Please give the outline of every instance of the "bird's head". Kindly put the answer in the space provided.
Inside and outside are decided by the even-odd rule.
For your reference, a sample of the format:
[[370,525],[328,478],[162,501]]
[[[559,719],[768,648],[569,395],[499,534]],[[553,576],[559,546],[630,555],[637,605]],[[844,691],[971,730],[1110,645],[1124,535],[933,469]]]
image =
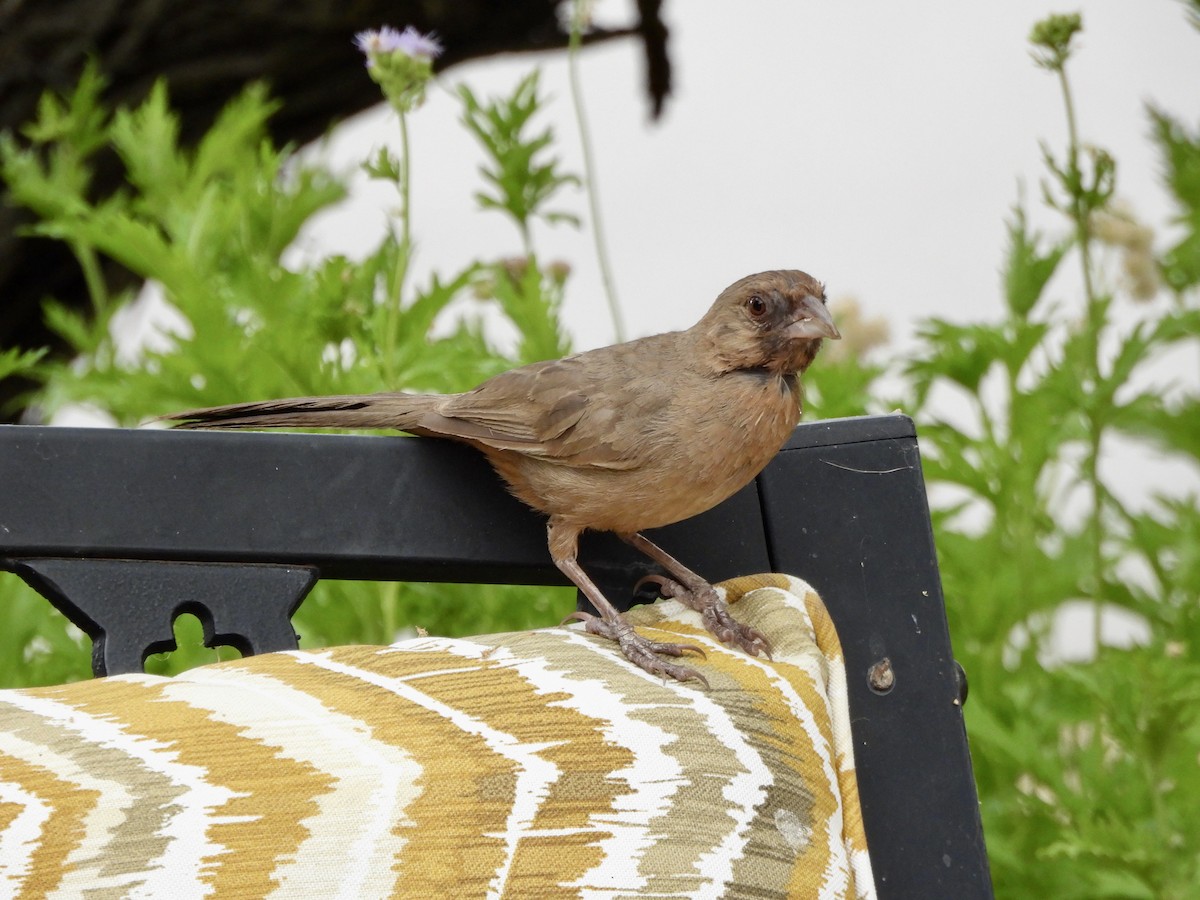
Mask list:
[[694,329],[702,339],[711,343],[720,371],[743,369],[764,369],[779,375],[804,371],[816,355],[824,338],[839,339],[841,335],[828,312],[823,284],[800,270],[779,270],[746,276],[725,289]]

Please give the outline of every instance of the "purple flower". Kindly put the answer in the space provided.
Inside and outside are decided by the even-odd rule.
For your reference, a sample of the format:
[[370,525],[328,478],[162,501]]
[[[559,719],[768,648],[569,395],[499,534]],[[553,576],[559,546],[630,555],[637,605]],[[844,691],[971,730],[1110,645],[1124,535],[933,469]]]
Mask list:
[[355,34],[354,43],[361,52],[369,56],[373,53],[385,52],[394,49],[398,43],[401,34],[397,30],[389,26],[385,26],[378,30],[365,30]]
[[411,26],[407,26],[403,33],[399,36],[397,48],[413,57],[421,57],[432,60],[441,55],[443,48],[434,33],[423,35]]
[[368,30],[360,32],[355,36],[355,43],[359,50],[368,56],[368,65],[372,65],[371,55],[391,53],[398,51],[414,59],[433,60],[442,53],[443,47],[433,34],[423,35],[410,25],[402,33],[390,26],[384,26],[377,30]]

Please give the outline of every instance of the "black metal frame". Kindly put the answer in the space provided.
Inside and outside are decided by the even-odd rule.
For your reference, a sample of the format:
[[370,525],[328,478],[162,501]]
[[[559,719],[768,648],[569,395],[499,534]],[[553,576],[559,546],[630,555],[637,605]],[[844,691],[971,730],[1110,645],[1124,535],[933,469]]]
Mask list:
[[[508,495],[478,452],[448,442],[371,436],[68,429],[0,425],[0,567],[21,575],[93,639],[96,674],[139,671],[147,655],[174,647],[172,622],[183,611],[198,615],[211,645],[230,644],[247,654],[297,646],[289,619],[317,578],[532,584],[567,583],[548,558],[543,520]],[[845,652],[860,793],[880,898],[989,898],[992,894],[961,708],[965,685],[951,652],[915,430],[909,418],[892,415],[803,424],[754,484],[707,514],[653,533],[653,539],[709,579],[778,570],[802,576],[821,592],[839,631]],[[630,548],[608,535],[585,535],[580,559],[610,598],[629,597],[648,564]]]

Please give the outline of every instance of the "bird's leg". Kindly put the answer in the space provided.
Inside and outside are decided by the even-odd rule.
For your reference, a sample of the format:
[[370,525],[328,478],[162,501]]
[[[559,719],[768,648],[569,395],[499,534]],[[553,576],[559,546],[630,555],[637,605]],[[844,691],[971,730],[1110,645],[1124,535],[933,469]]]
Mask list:
[[733,643],[755,657],[760,651],[771,659],[770,643],[760,631],[733,619],[727,605],[712,585],[639,533],[618,535],[621,539],[656,562],[669,572],[672,578],[655,575],[645,576],[638,584],[649,582],[657,584],[663,597],[678,599],[700,614],[707,629],[724,643]]
[[657,642],[638,634],[628,622],[607,599],[578,563],[577,556],[579,529],[563,523],[553,516],[548,526],[548,542],[552,558],[556,565],[579,589],[599,612],[599,616],[578,610],[566,618],[584,620],[587,632],[606,637],[616,642],[625,656],[632,662],[651,674],[669,676],[679,681],[698,680],[708,687],[708,681],[696,670],[663,660],[657,654],[679,657],[690,651],[705,655],[701,648],[693,645]]

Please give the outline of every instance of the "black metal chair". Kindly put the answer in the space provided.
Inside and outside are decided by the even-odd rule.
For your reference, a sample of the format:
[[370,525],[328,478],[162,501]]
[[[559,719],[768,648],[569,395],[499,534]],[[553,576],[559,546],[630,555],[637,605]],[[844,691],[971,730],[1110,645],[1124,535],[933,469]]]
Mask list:
[[[229,644],[247,654],[297,647],[290,617],[318,578],[531,584],[566,583],[547,555],[543,520],[508,495],[478,452],[446,442],[365,436],[70,429],[0,425],[0,568],[19,574],[93,639],[96,675],[139,671],[148,654],[174,648],[173,620],[184,611],[198,615],[210,645]],[[966,685],[952,656],[914,425],[904,416],[892,415],[805,423],[755,482],[713,511],[655,533],[654,540],[711,580],[772,570],[797,575],[818,589],[837,626],[846,657],[861,803],[880,898],[988,898],[992,892],[962,713]],[[588,535],[581,560],[610,598],[629,597],[648,564],[628,547],[607,535]]]

